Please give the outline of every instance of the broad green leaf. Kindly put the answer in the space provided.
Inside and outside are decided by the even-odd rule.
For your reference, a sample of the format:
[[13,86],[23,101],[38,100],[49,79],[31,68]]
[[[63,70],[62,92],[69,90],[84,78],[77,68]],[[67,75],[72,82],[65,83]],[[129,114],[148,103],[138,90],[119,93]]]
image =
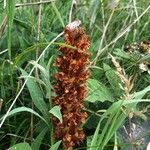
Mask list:
[[[37,83],[31,78],[26,78],[27,82],[26,84],[30,93],[32,99],[35,105],[42,113],[45,118],[48,119],[49,117],[48,109],[46,103],[44,101],[43,95]],[[22,73],[23,76],[28,76],[28,73],[22,69],[20,69]]]
[[40,70],[44,75],[46,79],[47,78],[48,78],[49,75],[45,68],[39,64],[35,61],[31,60],[33,61],[28,62],[30,63]]
[[[17,107],[19,108],[14,108],[16,109],[11,110],[7,116],[8,117],[15,115],[21,112],[28,112],[33,114],[41,119],[47,124],[46,120],[36,112],[32,109],[31,108],[23,107]],[[0,120],[4,119],[2,118],[4,117],[0,118]]]
[[49,150],[58,150],[59,147],[61,143],[61,140],[57,142],[53,145],[52,146]]
[[32,76],[28,77],[30,76],[21,76],[18,78],[24,78],[25,79],[29,78],[38,83],[46,87],[46,84],[40,79]]
[[113,53],[116,55],[125,59],[131,59],[129,54],[128,54],[124,51],[121,49],[115,49]]
[[88,95],[86,99],[86,101],[92,102],[93,103],[97,101],[103,102],[106,101],[113,101],[113,98],[111,94],[105,85],[104,85],[97,80],[93,79],[89,79],[87,83],[88,89]]
[[31,146],[32,150],[39,150],[40,148],[40,146],[44,137],[47,132],[48,128],[44,128],[36,138],[32,143]]
[[[30,61],[31,64],[35,66],[36,69],[37,67],[40,71],[41,75],[41,77],[46,86],[47,91],[50,91],[50,84],[51,86],[50,80],[49,73],[46,69],[45,70],[46,66],[44,67],[40,64],[39,64],[35,61]],[[41,63],[41,62],[42,61],[38,62]],[[44,65],[44,64],[43,63],[43,65]]]
[[58,106],[54,106],[49,112],[55,116],[55,117],[59,119],[62,124],[62,115],[60,109],[62,109]]
[[8,149],[9,150],[32,150],[28,143],[24,142],[25,143],[20,143],[13,146]]
[[103,67],[107,78],[111,86],[114,91],[114,94],[118,96],[121,96],[122,90],[120,86],[121,84],[121,82],[119,78],[115,72],[109,65],[105,64],[104,63]]

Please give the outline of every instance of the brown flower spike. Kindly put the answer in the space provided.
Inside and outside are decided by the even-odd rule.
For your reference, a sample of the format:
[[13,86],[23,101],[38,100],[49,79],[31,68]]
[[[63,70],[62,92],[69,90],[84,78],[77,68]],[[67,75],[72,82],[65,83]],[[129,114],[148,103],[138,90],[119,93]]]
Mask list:
[[83,100],[85,99],[86,93],[86,87],[85,83],[89,76],[89,72],[86,68],[89,63],[89,53],[87,50],[89,46],[89,42],[88,38],[83,29],[84,28],[78,27],[74,27],[66,26],[64,33],[64,37],[66,45],[70,45],[75,48],[65,47],[60,47],[60,51],[63,53],[56,60],[55,66],[56,65],[60,71],[54,75],[55,78],[57,82],[54,87],[57,96],[53,99],[53,103],[54,105],[58,105],[61,107],[61,111],[63,119],[63,123],[60,123],[58,119],[54,118],[55,131],[55,135],[56,139],[61,139],[63,144],[63,149],[72,150],[74,146],[83,140],[85,136],[81,128],[81,126],[85,121],[87,117],[87,113],[86,112],[82,112],[81,110],[84,106],[83,105]]

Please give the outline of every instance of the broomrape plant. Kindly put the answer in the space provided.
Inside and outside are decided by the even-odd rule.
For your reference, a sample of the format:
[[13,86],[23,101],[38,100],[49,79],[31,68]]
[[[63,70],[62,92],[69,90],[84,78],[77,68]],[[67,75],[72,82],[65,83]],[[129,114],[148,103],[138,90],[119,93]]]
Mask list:
[[72,27],[71,25],[67,25],[65,29],[64,34],[65,43],[74,47],[75,49],[70,48],[61,46],[60,49],[61,53],[62,53],[56,60],[55,66],[57,66],[59,70],[59,72],[55,74],[55,78],[57,82],[54,87],[57,96],[53,99],[53,104],[55,105],[59,105],[61,108],[62,118],[62,122],[61,122],[57,119],[54,118],[55,132],[55,137],[58,139],[62,139],[63,148],[66,149],[71,150],[75,145],[80,143],[84,138],[85,136],[82,130],[81,126],[84,122],[85,124],[85,120],[87,117],[87,113],[80,110],[84,108],[83,103],[83,101],[85,98],[87,92],[85,82],[86,84],[86,81],[89,77],[89,72],[86,68],[89,63],[89,53],[87,50],[89,46],[89,41],[87,36],[83,28],[81,27]]

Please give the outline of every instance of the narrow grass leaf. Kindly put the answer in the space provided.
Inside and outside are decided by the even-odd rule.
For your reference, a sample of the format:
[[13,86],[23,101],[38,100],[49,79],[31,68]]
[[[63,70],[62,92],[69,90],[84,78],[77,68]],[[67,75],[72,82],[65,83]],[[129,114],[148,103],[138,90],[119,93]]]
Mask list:
[[11,39],[12,35],[11,32],[13,24],[13,22],[15,11],[15,0],[7,0],[6,3],[7,14],[8,20],[8,28],[7,37],[8,51],[10,61],[11,59],[11,49],[12,37]]
[[62,17],[60,13],[55,4],[56,3],[52,3],[52,6],[58,18],[59,19],[62,26],[63,27],[65,27],[65,25]]
[[97,11],[99,7],[100,1],[98,0],[91,0],[90,3],[89,11],[88,14],[89,12],[90,24],[90,29],[92,26],[95,22],[97,14]]
[[115,132],[114,141],[114,146],[113,150],[118,150],[118,143],[117,134]]
[[[122,105],[123,101],[120,101],[120,103],[116,102],[113,104],[112,105],[102,116],[100,120],[98,125],[94,134],[95,136],[95,134],[98,135],[99,132],[100,134],[100,128],[101,122],[105,119],[107,119],[106,123],[103,129],[102,128],[102,133],[97,136],[97,141],[98,142],[91,143],[91,147],[96,146],[99,148],[95,149],[90,149],[93,150],[102,150],[103,148],[104,141],[106,140],[105,137],[107,137],[107,136],[109,129],[112,125],[112,121],[115,116],[120,109],[120,108]],[[92,141],[94,140],[93,138]]]
[[[27,107],[19,107],[17,108],[16,108],[10,111],[7,117],[10,117],[17,114],[21,112],[28,112],[32,114],[33,114],[38,117],[42,120],[47,124],[46,120],[40,115],[32,109]],[[0,120],[4,119],[2,118],[4,117],[0,118]]]
[[146,93],[150,91],[150,86],[147,87],[143,90],[135,93],[131,96],[135,99],[141,99]]
[[[26,125],[28,118],[25,119],[21,122],[20,123],[17,127],[16,130],[17,131],[13,134],[18,135],[20,134],[21,131],[22,133],[22,130]],[[12,138],[11,142],[13,146],[14,145],[17,143],[18,143],[18,139],[19,138],[16,137]],[[41,120],[42,122],[44,121],[42,120]],[[15,117],[14,116],[14,118],[15,118]],[[45,123],[44,124],[45,126]]]
[[[105,136],[107,136],[109,128],[111,127],[113,116],[114,118],[114,114],[112,114],[107,120],[102,130],[102,132],[99,137],[97,141],[97,145],[98,145],[100,150],[101,150],[102,146],[100,146],[104,143],[105,139]],[[101,122],[103,121],[102,119]]]
[[[43,47],[48,45],[50,43],[48,42],[44,43],[42,43],[36,44],[28,48],[23,50],[22,53],[18,54],[15,58],[14,63],[14,65],[18,65],[22,63],[26,60],[28,55],[35,51],[36,52],[37,47]],[[59,42],[55,42],[51,44],[65,47],[70,48],[74,50],[76,49],[76,48],[70,45],[64,44],[66,43]]]
[[150,54],[148,54],[144,56],[138,61],[139,62],[137,63],[146,61],[150,62]]
[[49,150],[58,150],[59,147],[61,143],[61,140],[57,142],[53,145],[52,146]]
[[41,147],[42,141],[43,139],[48,130],[48,128],[44,128],[36,138],[31,144],[31,146],[32,150],[40,150],[40,145]]
[[99,122],[97,126],[93,136],[92,139],[91,144],[89,150],[95,150],[96,148],[95,149],[96,146],[99,134],[100,126],[101,122]]

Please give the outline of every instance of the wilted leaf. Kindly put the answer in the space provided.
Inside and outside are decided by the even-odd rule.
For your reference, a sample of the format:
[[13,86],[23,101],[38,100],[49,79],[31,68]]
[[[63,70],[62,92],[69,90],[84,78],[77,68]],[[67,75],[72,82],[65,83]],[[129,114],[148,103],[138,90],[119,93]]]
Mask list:
[[118,6],[119,2],[119,0],[108,0],[107,7],[110,9],[114,9]]

